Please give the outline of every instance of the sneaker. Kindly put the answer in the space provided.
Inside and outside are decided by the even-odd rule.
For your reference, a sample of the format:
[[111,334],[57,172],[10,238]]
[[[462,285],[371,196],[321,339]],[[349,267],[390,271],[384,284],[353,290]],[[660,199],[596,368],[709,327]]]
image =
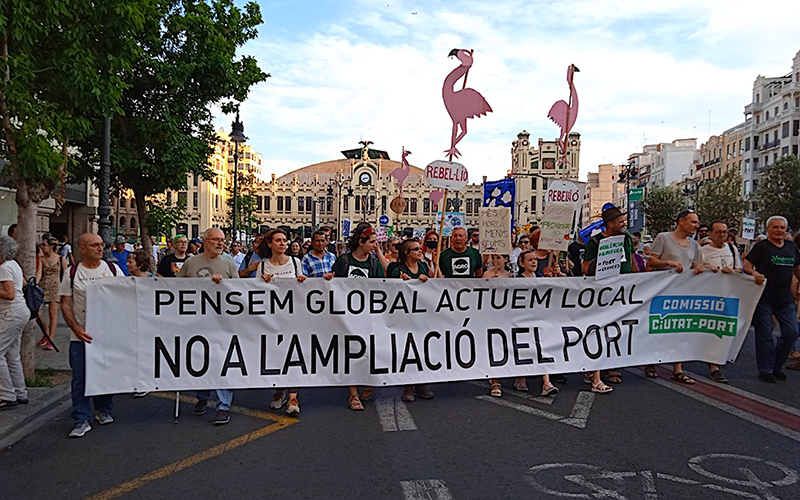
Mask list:
[[89,422],[78,422],[69,434],[69,438],[76,438],[83,437],[86,433],[92,429]]
[[42,346],[43,349],[48,351],[53,350],[54,350],[53,344],[48,341]]
[[48,342],[47,337],[46,337],[43,335],[41,339],[37,342],[37,346],[42,347],[44,347]]
[[434,393],[429,389],[427,385],[419,385],[417,386],[416,387],[416,394],[420,396],[421,398],[426,399],[431,399],[434,397]]
[[197,415],[203,415],[207,413],[207,401],[205,400],[199,400],[195,403],[194,408],[194,414]]
[[102,425],[105,425],[110,424],[114,422],[114,419],[110,413],[98,413],[96,417],[97,422]]
[[765,382],[770,383],[776,383],[776,378],[773,374],[769,373],[761,373],[758,375],[758,379]]
[[411,402],[415,401],[415,391],[413,387],[414,386],[409,386],[405,387],[402,395],[401,400],[405,402]]
[[282,390],[275,392],[273,396],[272,400],[270,404],[270,408],[276,410],[281,408],[287,401],[286,392]]
[[0,400],[0,410],[12,408],[17,406],[18,402],[16,400],[12,401],[6,400]]
[[288,415],[296,415],[300,413],[300,409],[298,400],[297,399],[293,397],[288,400],[287,408],[286,411]]
[[135,398],[139,398],[146,397],[149,393],[149,391],[141,391],[143,392],[138,392],[134,393],[133,397]]
[[220,409],[216,411],[214,422],[215,425],[223,425],[229,423],[230,417],[228,411]]
[[29,400],[26,398],[17,398],[16,402],[18,403],[16,404],[24,405],[29,403]]
[[786,381],[787,379],[787,375],[782,371],[778,369],[777,369],[773,371],[773,375],[776,380],[781,381]]

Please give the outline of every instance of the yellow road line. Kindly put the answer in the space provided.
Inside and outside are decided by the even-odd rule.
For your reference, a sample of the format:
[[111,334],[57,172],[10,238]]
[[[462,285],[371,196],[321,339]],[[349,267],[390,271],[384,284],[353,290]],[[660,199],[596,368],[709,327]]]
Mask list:
[[[275,422],[265,427],[238,437],[226,442],[165,466],[115,487],[88,498],[87,500],[110,500],[142,487],[148,483],[168,476],[242,446],[262,437],[275,432],[298,422],[298,420],[261,411],[242,407],[232,407],[231,412]],[[153,394],[162,398],[175,399],[166,393]],[[193,402],[197,399],[183,396],[181,402]]]

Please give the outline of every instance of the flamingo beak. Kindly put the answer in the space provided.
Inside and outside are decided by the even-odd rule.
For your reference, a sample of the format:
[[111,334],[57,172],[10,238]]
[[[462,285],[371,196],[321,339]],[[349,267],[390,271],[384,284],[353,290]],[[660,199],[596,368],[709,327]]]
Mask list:
[[574,72],[580,72],[579,68],[577,66],[573,65]]
[[449,54],[448,57],[457,56],[459,49],[452,49]]

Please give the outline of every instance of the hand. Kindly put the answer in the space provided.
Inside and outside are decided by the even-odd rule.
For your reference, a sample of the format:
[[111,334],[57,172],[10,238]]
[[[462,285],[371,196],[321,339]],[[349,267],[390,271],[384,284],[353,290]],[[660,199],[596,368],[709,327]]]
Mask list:
[[732,269],[731,268],[726,266],[721,269],[722,273],[727,274],[731,273],[732,271]]
[[83,327],[79,327],[79,330],[73,330],[73,332],[78,339],[86,343],[91,343],[93,339],[85,330]]
[[297,277],[297,281],[301,283],[305,281],[307,277],[304,275],[298,275]]
[[704,266],[700,265],[696,265],[694,269],[694,274],[697,275],[703,273],[705,270]]
[[757,272],[755,272],[751,275],[754,277],[756,285],[762,285],[765,281],[765,277],[764,275]]
[[266,273],[261,276],[264,280],[265,282],[269,283],[271,280],[273,276],[272,274],[268,274]]
[[249,266],[246,269],[246,271],[250,272],[254,271],[258,268],[259,262],[251,262]]
[[223,278],[224,277],[220,274],[215,274],[211,276],[212,281],[217,284],[221,284],[220,283]]
[[421,274],[419,278],[420,281],[424,283],[428,281],[429,277],[427,275],[423,274]]
[[679,274],[683,272],[683,267],[681,263],[676,261],[667,261],[666,264],[667,265],[674,268]]
[[402,280],[406,281],[411,279],[409,275],[405,273],[401,272],[400,277]]
[[323,279],[327,281],[329,281],[334,277],[334,273],[330,272],[332,273],[327,273],[323,274]]

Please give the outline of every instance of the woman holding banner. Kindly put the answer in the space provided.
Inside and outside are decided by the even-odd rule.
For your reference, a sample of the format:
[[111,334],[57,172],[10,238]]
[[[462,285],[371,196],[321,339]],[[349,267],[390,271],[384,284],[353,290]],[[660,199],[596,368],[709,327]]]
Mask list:
[[[257,250],[258,254],[266,257],[258,263],[257,274],[268,283],[275,279],[293,278],[302,283],[307,277],[303,275],[300,260],[295,256],[286,255],[289,247],[287,235],[282,229],[275,229],[266,233]],[[290,415],[296,415],[300,413],[298,397],[299,389],[288,389],[288,403],[284,389],[276,389],[269,408],[280,409],[286,401],[287,403],[286,413]],[[298,243],[294,241],[292,246]]]
[[[369,223],[363,222],[358,224],[348,244],[350,252],[340,255],[332,266],[332,270],[335,277],[357,278],[385,278],[383,263],[379,260],[377,236]],[[368,400],[372,396],[373,387],[364,387],[360,398],[358,392],[358,387],[350,386],[349,406],[351,410],[359,411],[364,409],[361,399]]]
[[[418,239],[412,238],[399,243],[398,256],[398,263],[393,269],[390,277],[404,280],[417,279],[425,283],[432,276],[428,266],[424,261],[423,249]],[[406,385],[401,399],[406,402],[414,402],[416,394],[425,399],[431,399],[434,395],[425,383],[418,385]]]

